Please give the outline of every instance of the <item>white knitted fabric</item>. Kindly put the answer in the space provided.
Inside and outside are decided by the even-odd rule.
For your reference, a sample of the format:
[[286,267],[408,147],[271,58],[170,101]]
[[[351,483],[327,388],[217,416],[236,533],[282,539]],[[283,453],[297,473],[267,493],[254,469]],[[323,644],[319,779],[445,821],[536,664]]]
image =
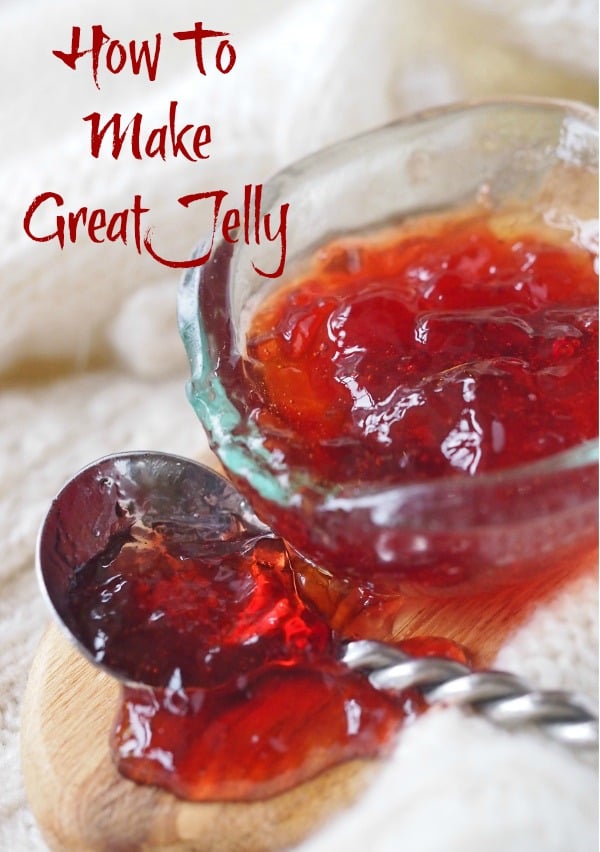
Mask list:
[[[27,852],[45,849],[26,804],[19,765],[19,709],[29,665],[47,617],[33,574],[35,535],[51,497],[72,473],[95,457],[117,450],[152,448],[208,459],[207,443],[183,393],[187,370],[174,319],[178,277],[128,246],[93,246],[84,239],[61,252],[54,242],[34,244],[22,231],[23,214],[37,193],[52,190],[65,196],[65,209],[101,206],[112,212],[130,206],[134,194],[141,192],[160,245],[173,257],[184,258],[209,221],[177,209],[176,198],[186,192],[225,188],[238,194],[245,183],[260,183],[281,166],[322,145],[428,105],[477,95],[523,93],[596,100],[596,10],[594,0],[525,0],[500,4],[485,0],[259,0],[250,4],[239,0],[175,0],[129,4],[119,0],[0,0],[0,127],[2,154],[0,161],[0,539],[3,544],[0,579],[0,850]],[[589,852],[596,848],[596,775],[592,768],[531,734],[507,736],[480,720],[445,710],[429,714],[407,731],[382,777],[358,805],[301,848],[308,850],[410,850],[414,852],[560,852]],[[597,689],[597,610],[595,581],[578,581],[542,610],[501,651],[499,663],[545,686],[573,687],[595,697]],[[169,100],[179,100],[181,121],[212,124],[213,142],[206,162],[90,158],[85,114],[142,111],[150,127],[165,122]],[[71,26],[80,25],[86,47],[90,25],[97,24],[123,42],[164,34],[157,80],[103,74],[101,91],[94,89],[86,58],[75,73],[50,55],[53,49],[69,50]],[[198,77],[191,47],[169,37],[199,20],[230,32],[239,58],[233,74]]]

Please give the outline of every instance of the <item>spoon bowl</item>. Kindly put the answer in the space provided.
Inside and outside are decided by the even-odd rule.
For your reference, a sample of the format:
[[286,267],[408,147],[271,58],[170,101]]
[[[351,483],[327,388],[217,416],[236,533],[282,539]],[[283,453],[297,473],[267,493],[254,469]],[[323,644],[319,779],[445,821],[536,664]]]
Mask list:
[[169,522],[198,530],[204,541],[218,542],[242,532],[246,535],[267,535],[271,532],[256,517],[246,501],[227,480],[208,467],[185,458],[163,453],[138,451],[106,456],[87,465],[69,480],[54,499],[39,534],[36,565],[40,585],[50,609],[61,627],[82,654],[113,677],[132,685],[136,683],[100,658],[99,648],[91,643],[85,634],[70,595],[78,574],[94,558],[109,559],[117,546],[127,539],[134,523],[151,530]]

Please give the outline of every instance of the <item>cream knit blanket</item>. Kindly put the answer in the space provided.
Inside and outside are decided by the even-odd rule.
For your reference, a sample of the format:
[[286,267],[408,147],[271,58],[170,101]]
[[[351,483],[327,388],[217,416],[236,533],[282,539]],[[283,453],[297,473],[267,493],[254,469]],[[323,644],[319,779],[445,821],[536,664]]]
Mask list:
[[[281,166],[322,145],[428,105],[472,96],[524,93],[596,100],[596,4],[591,0],[301,0],[125,2],[120,0],[1,0],[0,5],[1,212],[0,245],[0,541],[0,850],[45,849],[27,806],[19,766],[19,708],[32,655],[48,617],[37,590],[33,570],[35,535],[51,497],[74,471],[99,455],[126,449],[157,449],[208,459],[207,443],[183,393],[187,369],[174,321],[178,277],[128,246],[94,246],[83,240],[61,252],[55,242],[33,243],[22,231],[23,214],[37,193],[50,190],[63,194],[68,210],[83,205],[123,210],[140,191],[165,249],[183,259],[208,222],[177,217],[176,199],[184,193],[224,187],[238,193],[245,183],[262,182]],[[447,711],[426,716],[403,736],[396,755],[368,796],[303,849],[432,852],[592,852],[596,847],[596,773],[590,767],[531,733],[507,736],[482,721]],[[590,579],[574,584],[536,615],[502,650],[498,665],[526,675],[539,686],[575,688],[593,697],[597,694],[597,584]],[[90,157],[84,114],[142,111],[151,126],[164,122],[169,101],[176,99],[187,122],[212,124],[211,159],[195,164]],[[156,83],[127,75],[103,75],[101,91],[94,89],[86,59],[74,73],[50,54],[53,49],[69,50],[72,25],[81,26],[85,46],[92,23],[124,42],[165,34]],[[238,53],[237,69],[227,78],[197,75],[192,49],[165,35],[191,27],[196,20],[230,32]]]

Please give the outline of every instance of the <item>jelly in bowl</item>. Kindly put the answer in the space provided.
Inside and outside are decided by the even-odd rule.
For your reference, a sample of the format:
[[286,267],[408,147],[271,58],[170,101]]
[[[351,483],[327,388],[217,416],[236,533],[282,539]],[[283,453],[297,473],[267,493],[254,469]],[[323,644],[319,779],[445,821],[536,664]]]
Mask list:
[[286,268],[280,279],[262,278],[255,270],[272,268],[274,247],[222,241],[206,263],[188,272],[179,299],[180,329],[191,364],[190,399],[227,473],[263,521],[286,541],[309,595],[332,595],[331,588],[360,590],[361,596],[464,596],[520,587],[544,576],[570,574],[589,561],[597,544],[597,134],[595,113],[582,105],[548,101],[498,102],[443,107],[379,129],[319,152],[282,172],[266,186],[263,200],[271,210],[289,202]]

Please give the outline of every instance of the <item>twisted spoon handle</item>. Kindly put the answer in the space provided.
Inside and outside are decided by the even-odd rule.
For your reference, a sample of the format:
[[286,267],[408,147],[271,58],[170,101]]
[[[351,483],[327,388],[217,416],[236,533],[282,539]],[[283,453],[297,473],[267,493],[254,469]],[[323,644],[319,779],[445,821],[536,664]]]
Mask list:
[[343,648],[342,661],[351,668],[365,673],[374,687],[383,690],[399,691],[409,688],[418,688],[429,705],[439,703],[468,706],[505,729],[529,725],[536,726],[554,740],[575,749],[598,750],[598,719],[583,698],[568,692],[534,690],[523,680],[509,673],[491,670],[476,672],[458,662],[436,657],[415,658],[391,646],[375,641],[362,640],[348,642]]

